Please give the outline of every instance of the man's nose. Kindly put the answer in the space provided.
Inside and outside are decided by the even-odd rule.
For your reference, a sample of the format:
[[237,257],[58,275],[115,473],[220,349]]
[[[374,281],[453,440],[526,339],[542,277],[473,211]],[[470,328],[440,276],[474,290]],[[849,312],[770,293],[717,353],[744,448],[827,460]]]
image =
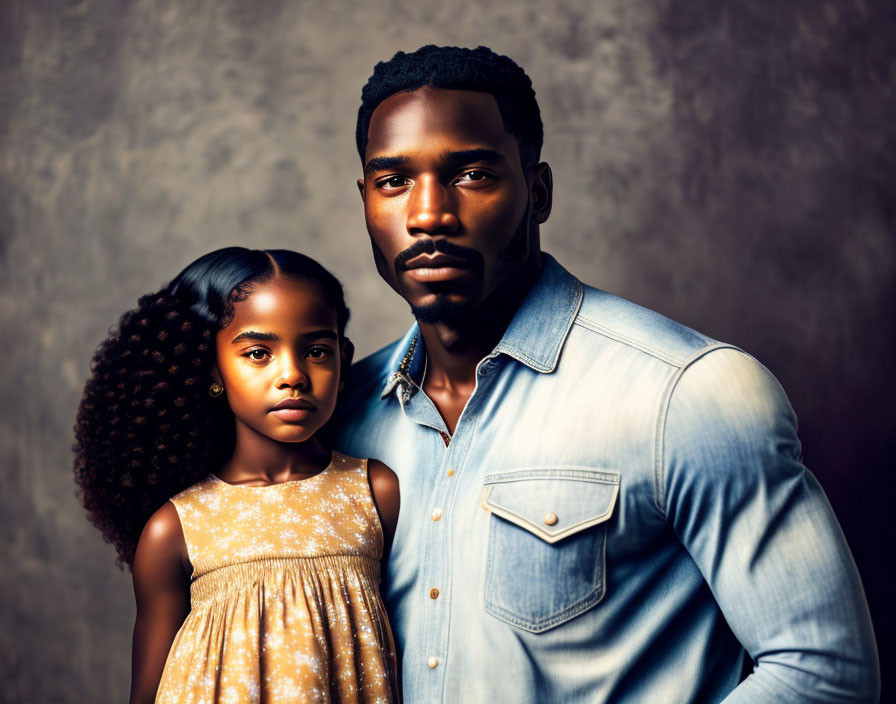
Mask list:
[[300,390],[307,389],[309,382],[309,378],[299,361],[290,355],[283,355],[280,360],[280,367],[278,376],[275,382],[276,387],[279,389],[296,388]]
[[424,175],[419,178],[411,190],[408,215],[407,228],[410,234],[422,234],[451,233],[459,230],[459,224],[454,197],[450,190],[450,186],[446,186],[435,176]]

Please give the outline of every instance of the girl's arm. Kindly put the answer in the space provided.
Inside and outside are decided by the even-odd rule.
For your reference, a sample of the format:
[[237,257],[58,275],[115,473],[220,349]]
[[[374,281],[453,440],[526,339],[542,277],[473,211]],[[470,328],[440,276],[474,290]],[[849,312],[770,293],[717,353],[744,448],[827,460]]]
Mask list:
[[133,577],[137,611],[133,640],[130,704],[153,704],[171,644],[178,630],[189,612],[189,576],[192,572],[183,533],[175,507],[171,502],[166,502],[148,521],[139,540],[133,565]]
[[383,528],[384,538],[383,565],[387,561],[397,523],[400,506],[400,499],[399,482],[395,473],[387,466],[378,460],[370,459],[368,463],[368,477],[377,511]]

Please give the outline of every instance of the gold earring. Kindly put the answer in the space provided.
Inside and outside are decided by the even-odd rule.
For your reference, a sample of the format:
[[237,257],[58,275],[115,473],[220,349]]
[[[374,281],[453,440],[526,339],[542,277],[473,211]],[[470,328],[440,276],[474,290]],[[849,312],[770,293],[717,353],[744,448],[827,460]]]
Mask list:
[[209,391],[210,396],[216,398],[221,396],[224,391],[224,387],[216,382],[210,386]]

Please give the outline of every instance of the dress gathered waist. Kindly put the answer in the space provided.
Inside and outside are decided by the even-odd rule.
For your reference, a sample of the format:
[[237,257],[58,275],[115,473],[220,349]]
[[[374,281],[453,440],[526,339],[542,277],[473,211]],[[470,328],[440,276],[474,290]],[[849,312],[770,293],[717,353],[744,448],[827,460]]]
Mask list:
[[230,591],[243,590],[264,580],[266,576],[277,573],[288,573],[292,576],[300,576],[306,573],[320,578],[322,572],[342,572],[359,575],[371,581],[371,587],[375,588],[380,580],[380,562],[373,557],[355,554],[264,558],[235,564],[225,565],[204,573],[194,579],[190,587],[191,605],[194,607]]

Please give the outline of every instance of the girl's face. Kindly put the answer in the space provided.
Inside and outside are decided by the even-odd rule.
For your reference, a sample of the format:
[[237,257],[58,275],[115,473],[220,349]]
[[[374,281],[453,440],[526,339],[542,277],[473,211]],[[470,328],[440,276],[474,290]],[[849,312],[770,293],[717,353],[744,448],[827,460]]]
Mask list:
[[216,380],[224,387],[229,404],[236,418],[238,438],[246,429],[277,441],[294,443],[307,441],[332,415],[340,388],[343,350],[349,355],[350,343],[339,340],[337,311],[325,298],[313,282],[277,275],[267,282],[256,284],[248,298],[235,304],[233,320],[216,337]]

